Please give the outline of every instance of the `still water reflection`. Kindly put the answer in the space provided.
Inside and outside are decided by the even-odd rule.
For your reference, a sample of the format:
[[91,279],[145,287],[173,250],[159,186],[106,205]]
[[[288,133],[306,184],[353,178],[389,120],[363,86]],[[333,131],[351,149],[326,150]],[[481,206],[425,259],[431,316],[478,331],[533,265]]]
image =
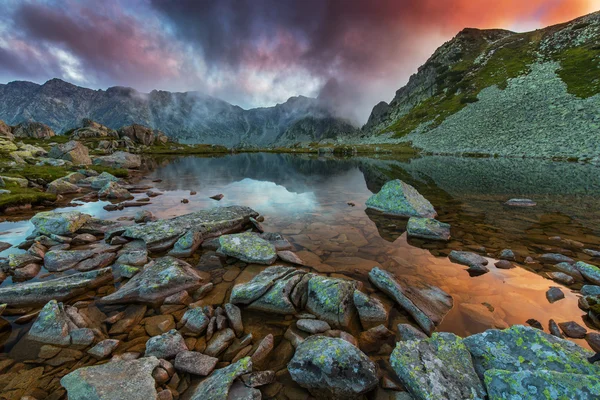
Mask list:
[[[539,264],[528,264],[512,270],[498,270],[493,265],[494,259],[490,258],[490,273],[477,277],[470,277],[463,266],[451,263],[445,256],[453,249],[481,251],[491,257],[504,248],[511,248],[522,258],[549,252],[560,252],[579,260],[591,261],[582,248],[600,249],[600,180],[596,166],[535,160],[477,159],[432,157],[404,160],[355,157],[344,159],[259,153],[230,155],[217,158],[186,157],[157,161],[157,168],[138,183],[151,185],[164,194],[155,198],[145,207],[162,219],[209,207],[238,204],[252,207],[266,217],[264,225],[267,230],[281,232],[293,243],[299,256],[320,272],[348,276],[368,284],[367,273],[376,264],[402,276],[416,277],[439,286],[454,297],[455,306],[439,329],[465,335],[491,328],[523,323],[530,318],[538,319],[546,328],[551,317],[558,322],[574,320],[582,324],[582,313],[577,306],[577,286],[564,287],[546,278],[544,273],[552,267]],[[447,244],[408,241],[404,232],[405,221],[381,216],[365,210],[365,201],[389,179],[401,178],[414,186],[434,204],[441,221],[451,223],[453,239]],[[27,221],[7,222],[0,223],[1,240],[18,244],[32,227]],[[138,208],[109,212],[102,208],[107,202],[81,203],[77,209],[101,218],[112,219],[134,215]],[[514,196],[534,199],[539,206],[525,209],[505,207],[503,203]],[[552,286],[561,286],[566,298],[551,304],[545,299],[545,291]],[[583,243],[583,247],[572,248],[550,238],[555,236]],[[219,202],[208,197],[222,192],[225,197]],[[396,314],[394,323],[405,321],[405,316]]]

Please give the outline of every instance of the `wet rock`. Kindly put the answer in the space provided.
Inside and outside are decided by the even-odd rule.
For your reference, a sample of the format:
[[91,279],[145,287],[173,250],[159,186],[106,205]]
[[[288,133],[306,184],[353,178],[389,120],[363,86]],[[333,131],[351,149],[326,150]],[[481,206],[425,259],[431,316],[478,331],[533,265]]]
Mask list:
[[564,294],[560,288],[556,287],[551,287],[546,293],[546,297],[549,302],[553,303],[564,298]]
[[154,356],[163,359],[170,359],[175,357],[179,353],[183,351],[188,351],[188,349],[183,338],[180,333],[175,330],[172,330],[161,335],[152,337],[147,341],[146,346],[145,357],[149,357]]
[[85,233],[81,234],[80,234],[73,237],[72,242],[73,245],[83,245],[92,243],[97,241],[98,239],[93,235]]
[[101,189],[111,182],[117,182],[120,180],[113,175],[107,172],[103,172],[97,176],[88,178],[84,181],[90,184],[92,189],[100,190]]
[[544,253],[546,254],[542,254],[539,258],[540,262],[551,264],[566,263],[572,264],[575,261],[569,257],[556,253]]
[[203,400],[207,399],[216,400],[227,400],[230,392],[230,388],[235,380],[241,376],[252,371],[252,363],[249,357],[245,357],[234,363],[224,368],[215,370],[210,376],[199,383],[197,387],[192,389],[190,400]]
[[505,202],[505,205],[509,206],[518,207],[531,207],[536,206],[536,204],[533,200],[527,199],[513,198]]
[[496,369],[510,371],[533,370],[550,370],[558,372],[570,372],[582,374],[597,374],[600,370],[595,366],[589,363],[587,359],[592,353],[572,342],[558,338],[537,329],[520,325],[515,325],[508,329],[502,330],[488,330],[482,333],[466,337],[463,341],[472,356],[474,367],[479,376],[483,381],[485,371]]
[[590,264],[580,261],[574,264],[575,267],[587,281],[594,283],[596,285],[600,285],[600,268]]
[[542,370],[536,371],[521,371],[517,372],[497,370],[491,370],[485,372],[485,381],[488,394],[491,399],[536,398],[561,399],[585,399],[600,398],[600,379],[596,376]]
[[6,303],[12,306],[29,306],[43,304],[51,300],[63,301],[93,289],[106,283],[112,281],[113,277],[110,268],[104,268],[104,269],[82,273],[78,273],[49,280],[40,282],[33,282],[16,285],[7,286],[0,288],[0,303]]
[[60,194],[65,194],[76,193],[81,190],[78,186],[65,180],[61,179],[56,179],[48,184],[47,189],[47,193]]
[[99,197],[101,198],[116,199],[121,200],[132,199],[134,196],[126,189],[117,183],[115,182],[109,182],[104,186],[103,186],[98,193]]
[[294,248],[289,241],[279,233],[271,232],[265,232],[257,235],[261,238],[271,243],[275,248],[277,252],[281,251],[290,250]]
[[0,241],[0,252],[1,252],[13,246],[12,245],[12,244],[5,242]]
[[44,234],[55,234],[59,235],[72,234],[78,230],[91,220],[91,215],[86,214],[75,211],[65,212],[59,212],[50,211],[46,212],[38,212],[30,221],[34,226],[37,232]]
[[118,290],[112,294],[100,299],[101,303],[110,304],[135,302],[144,303],[156,303],[173,294],[183,290],[194,289],[200,285],[200,278],[192,267],[183,261],[167,256],[156,259],[154,263],[146,268],[140,273],[136,275]]
[[144,266],[148,261],[148,252],[146,246],[144,242],[140,240],[135,240],[125,244],[119,252],[119,256],[117,260],[118,263],[134,266]]
[[564,338],[561,332],[557,323],[552,319],[550,319],[549,322],[549,331],[552,335],[562,339],[563,338]]
[[144,327],[149,336],[157,336],[167,332],[175,328],[175,322],[173,317],[170,313],[165,315],[157,315],[149,317],[143,320]]
[[126,228],[122,235],[127,238],[143,240],[150,251],[158,250],[163,251],[171,247],[182,235],[191,230],[198,230],[198,227],[202,227],[200,232],[202,238],[205,238],[241,230],[243,226],[249,222],[249,218],[258,215],[255,211],[247,207],[237,206],[231,206],[229,207],[220,207],[182,215],[171,219],[154,221],[143,225],[133,225]]
[[592,332],[588,333],[587,333],[585,338],[588,344],[589,344],[593,351],[598,352],[600,352],[600,333]]
[[393,180],[386,183],[382,188],[379,193],[371,196],[366,203],[367,207],[389,214],[410,217],[416,217],[435,218],[437,214],[430,202],[421,195],[416,189],[400,180]]
[[238,307],[230,303],[224,304],[224,310],[230,325],[233,329],[235,333],[238,337],[242,335],[244,330],[241,313],[241,311]]
[[450,225],[431,218],[412,217],[408,220],[407,229],[407,233],[409,238],[411,237],[432,240],[448,241],[450,238]]
[[558,324],[561,329],[567,337],[580,339],[585,338],[587,331],[584,327],[573,321],[566,322],[562,322]]
[[549,278],[557,282],[567,285],[571,285],[575,283],[575,279],[571,276],[561,272],[550,272],[547,274]]
[[306,310],[336,328],[342,327],[346,328],[350,327],[357,314],[356,309],[353,303],[353,297],[357,284],[353,281],[335,278],[324,277],[314,275],[308,282]]
[[541,323],[537,320],[532,318],[526,321],[527,324],[532,327],[539,330],[543,331],[543,327]]
[[503,260],[512,261],[516,261],[516,257],[514,253],[511,249],[503,249],[500,253],[498,257],[499,259]]
[[287,366],[292,379],[301,386],[309,390],[314,397],[353,399],[373,389],[378,384],[377,366],[363,353],[359,349],[342,339],[319,336],[311,336],[298,345],[294,356]]
[[600,296],[600,286],[592,285],[584,285],[581,289],[581,294],[584,296]]
[[393,341],[394,333],[388,329],[383,325],[378,325],[378,326],[371,328],[366,331],[360,333],[358,340],[359,345],[360,349],[367,353],[369,353],[381,350],[385,344],[392,345]]
[[453,305],[452,297],[437,287],[426,284],[422,282],[415,281],[412,285],[405,281],[401,284],[399,280],[386,271],[376,267],[369,272],[369,279],[374,285],[393,299],[405,310],[412,316],[419,325],[427,334],[431,334],[435,328],[442,320],[445,315],[449,312]]
[[287,250],[282,250],[284,251],[279,251],[278,250],[277,255],[282,261],[298,265],[304,265],[304,261],[297,256],[294,252]]
[[73,268],[80,262],[95,255],[95,252],[91,250],[55,250],[46,252],[44,259],[44,265],[47,270],[53,272],[58,272]]
[[150,211],[146,210],[139,210],[134,216],[134,221],[137,223],[141,223],[148,222],[153,220],[153,215]]
[[353,296],[353,301],[358,313],[362,327],[366,330],[381,324],[387,325],[389,317],[389,308],[384,305],[381,301],[374,297],[371,297],[355,289]]
[[56,159],[60,159],[65,160],[71,162],[76,165],[91,165],[92,161],[89,155],[89,149],[80,142],[76,141],[70,141],[63,144],[59,144],[52,147],[48,153],[48,157]]
[[449,259],[453,262],[468,266],[470,271],[477,273],[484,273],[490,271],[485,267],[488,263],[488,260],[481,256],[477,254],[471,252],[461,251],[452,250],[449,255]]
[[235,334],[233,330],[229,328],[220,331],[215,333],[211,339],[207,342],[207,346],[204,352],[207,355],[216,357],[228,347],[235,338]]
[[302,278],[303,274],[299,271],[294,271],[286,276],[277,280],[271,288],[263,295],[248,306],[248,309],[256,310],[273,313],[284,314],[295,314],[297,310],[291,300],[290,295],[295,287]]
[[218,195],[210,196],[211,200],[212,199],[219,201],[224,198],[224,195],[222,194],[216,194]]
[[555,263],[554,268],[561,272],[566,274],[574,278],[575,280],[580,281],[584,281],[583,277],[575,265],[569,263],[563,262],[560,263],[556,264]]
[[588,255],[594,258],[600,258],[600,251],[589,249],[584,249],[583,252]]
[[140,168],[141,164],[141,156],[122,151],[118,151],[106,156],[97,157],[93,160],[94,165],[99,165],[114,168],[118,168],[135,169]]
[[74,268],[78,270],[83,272],[93,270],[99,268],[103,268],[113,263],[116,257],[115,253],[103,253],[101,254],[96,254],[92,257],[82,261],[78,263]]
[[10,254],[8,257],[8,268],[5,266],[2,267],[7,271],[10,271],[21,268],[29,264],[34,263],[38,263],[42,261],[39,257],[29,254]]
[[37,276],[41,269],[41,265],[36,263],[32,263],[24,266],[13,271],[13,282],[19,282],[26,281],[32,279]]
[[71,343],[69,322],[71,322],[69,318],[65,312],[63,304],[59,303],[55,300],[50,300],[44,307],[29,331],[28,336],[30,339],[38,342],[62,346],[66,346]]
[[190,230],[180,237],[175,243],[173,248],[168,254],[177,257],[190,257],[198,248],[202,242],[202,232],[194,230]]
[[87,351],[87,353],[98,359],[102,359],[106,358],[117,348],[121,341],[114,339],[106,339],[99,342],[92,348]]
[[397,324],[397,330],[401,341],[417,340],[426,339],[428,336],[420,330],[409,324]]
[[509,261],[505,260],[498,260],[494,265],[499,269],[511,269],[516,267]]
[[432,337],[424,340],[402,341],[398,343],[390,358],[391,366],[414,399],[425,400],[450,399],[483,399],[487,396],[475,371],[470,355],[461,338],[451,333],[434,333]]
[[157,395],[155,387],[155,381],[152,375],[153,370],[160,364],[156,357],[146,357],[131,361],[119,360],[104,364],[80,368],[63,377],[60,382],[67,391],[69,400],[98,400],[117,399],[142,400],[155,399]]
[[271,243],[250,232],[243,232],[245,233],[226,235],[220,236],[219,241],[220,247],[218,252],[225,255],[236,258],[248,263],[254,263],[270,265],[276,261],[277,257],[275,248]]
[[214,369],[219,360],[217,358],[211,357],[195,351],[182,351],[177,354],[174,363],[175,369],[182,372],[202,376],[208,376]]
[[181,320],[181,322],[184,327],[186,331],[194,335],[201,335],[205,331],[208,326],[210,319],[199,306],[196,308],[192,308],[186,311]]
[[315,319],[300,319],[296,322],[296,326],[301,330],[308,333],[313,334],[321,333],[327,331],[331,329],[330,325],[327,322]]
[[263,295],[274,285],[276,281],[292,273],[296,273],[296,269],[292,267],[275,266],[269,267],[262,271],[250,281],[246,283],[235,285],[232,290],[230,298],[230,302],[234,304],[249,304]]

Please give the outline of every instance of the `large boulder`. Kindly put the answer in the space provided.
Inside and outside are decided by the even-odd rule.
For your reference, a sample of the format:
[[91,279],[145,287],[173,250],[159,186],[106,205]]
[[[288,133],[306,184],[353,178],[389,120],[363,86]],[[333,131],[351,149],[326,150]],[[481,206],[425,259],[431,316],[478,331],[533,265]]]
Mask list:
[[62,178],[59,178],[49,183],[47,187],[47,192],[55,194],[65,194],[76,193],[82,190],[78,186]]
[[154,144],[155,138],[154,133],[152,129],[142,125],[136,124],[131,125],[123,127],[119,130],[119,135],[122,137],[127,137],[136,143],[148,146]]
[[400,180],[393,180],[386,183],[382,188],[379,193],[371,196],[366,203],[367,207],[380,211],[386,214],[408,217],[417,217],[434,218],[438,215],[430,202],[426,199],[413,187]]
[[59,144],[52,147],[48,153],[48,157],[56,159],[60,159],[65,160],[71,162],[76,165],[91,165],[92,161],[89,155],[89,151],[87,147],[80,142],[74,140],[63,144]]
[[228,400],[230,389],[234,381],[243,375],[252,372],[252,362],[250,357],[245,357],[236,362],[225,367],[214,371],[210,376],[200,382],[197,387],[188,389],[193,391],[189,400]]
[[75,130],[71,133],[71,139],[75,140],[82,139],[93,138],[110,137],[118,139],[119,135],[116,131],[111,129],[92,120],[86,118],[82,120],[82,127]]
[[277,257],[275,246],[268,241],[251,232],[245,232],[243,233],[219,236],[219,253],[239,259],[244,262],[270,265],[276,261]]
[[91,188],[97,190],[101,189],[111,182],[118,182],[120,179],[111,174],[107,172],[103,172],[97,176],[93,176],[89,177],[82,181],[82,183],[86,183],[90,184]]
[[470,354],[463,343],[461,338],[451,333],[434,333],[430,339],[399,341],[390,357],[390,363],[403,384],[411,394],[414,399],[421,400],[456,399],[485,399],[486,393],[474,369]]
[[4,121],[0,120],[0,137],[4,139],[11,140],[11,142],[14,138],[14,135],[12,134],[12,130],[10,126],[5,123]]
[[23,123],[19,124],[12,129],[12,133],[14,137],[21,138],[29,138],[46,139],[55,136],[55,132],[48,126],[44,124],[37,122],[28,121]]
[[451,296],[439,288],[417,280],[398,279],[389,272],[376,267],[369,272],[369,279],[371,283],[394,300],[405,310],[410,314],[424,331],[430,335],[441,322],[444,317],[450,310],[453,306],[453,300]]
[[49,212],[38,212],[35,216],[31,218],[30,222],[34,225],[36,232],[48,235],[52,234],[61,235],[68,235],[75,232],[91,220],[91,216],[77,211],[61,212],[47,211]]
[[114,168],[118,168],[135,169],[140,168],[141,164],[141,156],[122,151],[117,151],[110,155],[98,157],[94,159],[93,164],[98,165]]
[[111,268],[104,268],[98,270],[73,274],[49,280],[35,282],[23,283],[16,285],[5,286],[0,288],[0,304],[5,303],[15,307],[27,307],[37,305],[44,304],[53,299],[60,301],[64,301],[100,286],[113,280]]
[[147,303],[151,304],[160,302],[165,298],[182,290],[195,289],[201,284],[201,279],[194,269],[187,263],[181,260],[168,256],[154,260],[153,264],[146,266],[142,272],[136,275],[124,285],[120,287],[117,291],[99,300],[104,304],[141,303]]
[[155,357],[146,357],[135,360],[117,360],[104,364],[80,368],[68,374],[61,379],[61,384],[67,391],[69,400],[144,400],[157,399],[157,393],[152,373],[159,364],[159,360]]
[[115,182],[110,181],[98,192],[98,196],[101,198],[116,199],[121,200],[132,199],[134,196],[126,189],[122,186]]
[[314,397],[321,398],[350,399],[357,398],[374,388],[378,382],[378,372],[376,364],[356,347],[343,339],[320,336],[312,336],[299,344],[293,357],[287,366],[289,372],[293,380],[301,386],[309,390]]

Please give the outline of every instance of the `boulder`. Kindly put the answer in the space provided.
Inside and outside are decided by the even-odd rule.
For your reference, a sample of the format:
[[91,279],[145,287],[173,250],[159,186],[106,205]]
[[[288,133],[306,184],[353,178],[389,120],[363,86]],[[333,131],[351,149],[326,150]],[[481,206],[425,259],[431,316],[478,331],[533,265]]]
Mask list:
[[242,319],[241,310],[235,305],[227,302],[224,306],[224,310],[230,325],[233,330],[238,337],[242,335],[244,331],[243,323]]
[[182,351],[177,354],[175,359],[174,366],[176,370],[186,373],[189,373],[194,375],[205,376],[209,375],[214,369],[219,360],[217,358],[211,357],[195,351]]
[[242,375],[252,372],[252,363],[250,357],[245,357],[227,367],[215,370],[211,375],[199,383],[197,387],[188,389],[192,391],[190,400],[204,400],[208,399],[215,400],[227,400],[233,382]]
[[429,339],[402,341],[398,342],[390,357],[390,363],[402,383],[408,390],[414,399],[421,400],[456,399],[475,399],[482,400],[486,398],[486,393],[475,371],[470,355],[461,338],[451,333],[435,333]]
[[441,322],[443,318],[450,310],[453,306],[453,301],[452,297],[437,287],[429,285],[423,282],[417,281],[410,282],[406,280],[400,281],[388,272],[376,267],[369,272],[369,280],[379,289],[385,293],[398,303],[401,307],[409,313],[426,333],[430,335]]
[[64,309],[63,303],[60,303],[55,300],[50,300],[43,308],[28,333],[29,339],[42,343],[63,346],[67,346],[71,344],[70,329],[70,320]]
[[321,320],[313,319],[300,319],[296,321],[296,326],[301,330],[308,333],[313,334],[322,333],[332,329],[327,322]]
[[151,337],[146,343],[145,357],[149,357],[154,356],[160,359],[171,359],[181,352],[188,351],[188,349],[183,338],[179,332],[174,329],[160,335]]
[[92,219],[90,215],[75,211],[61,212],[47,211],[49,212],[39,212],[31,218],[30,222],[34,225],[36,232],[43,234],[69,235],[75,232],[85,225],[85,224]]
[[155,357],[145,357],[135,360],[117,360],[104,364],[80,368],[68,374],[61,379],[60,383],[67,391],[69,400],[106,400],[113,399],[142,400],[157,399],[157,393],[155,387],[155,381],[152,375],[153,370],[159,365],[159,360]]
[[52,147],[48,153],[48,157],[56,159],[60,159],[68,161],[76,165],[91,165],[92,161],[89,155],[89,149],[80,142],[76,141],[70,141],[63,144],[59,144]]
[[263,295],[274,285],[276,281],[296,271],[294,267],[275,266],[269,267],[259,273],[250,281],[242,284],[238,284],[233,287],[230,298],[230,302],[234,304],[249,304]]
[[314,397],[321,398],[355,399],[374,388],[378,383],[378,373],[377,366],[363,353],[356,347],[342,339],[322,336],[312,336],[299,344],[293,357],[287,366],[289,373],[294,381],[311,392]]
[[356,309],[353,302],[353,296],[358,284],[354,281],[320,276],[314,276],[308,281],[306,310],[328,323],[335,328],[347,328],[351,326],[357,315]]
[[154,263],[148,266],[140,273],[135,276],[115,292],[101,299],[100,302],[107,304],[129,303],[133,302],[138,303],[157,303],[163,300],[167,297],[183,290],[194,289],[200,286],[201,280],[194,269],[187,263],[169,256],[156,259]]
[[12,133],[11,127],[4,122],[5,121],[0,120],[0,137],[5,139],[12,140],[14,139],[14,135]]
[[79,262],[92,257],[96,253],[92,250],[53,250],[47,252],[44,257],[44,265],[47,270],[51,272],[60,272],[75,267]]
[[355,289],[353,296],[353,301],[358,313],[362,327],[366,330],[379,325],[382,324],[387,326],[389,315],[389,308],[378,299],[374,297],[371,297]]
[[469,267],[469,271],[476,273],[482,273],[489,272],[488,268],[485,266],[489,263],[487,259],[477,254],[470,252],[464,251],[460,251],[452,250],[449,255],[449,259],[454,262],[460,264],[465,265]]
[[450,238],[450,224],[443,223],[431,218],[411,217],[408,222],[407,227],[407,233],[409,237],[432,240],[448,241]]
[[244,262],[270,265],[276,261],[277,257],[275,246],[251,232],[244,232],[244,233],[225,235],[219,236],[219,253],[239,259]]
[[117,139],[119,136],[117,132],[90,119],[86,118],[82,120],[82,127],[75,130],[71,134],[71,139],[75,140],[80,139],[92,138],[111,137]]
[[437,214],[430,202],[426,199],[413,187],[400,180],[393,180],[386,183],[382,188],[379,193],[371,196],[366,203],[367,207],[388,214],[409,217],[416,217],[435,218]]
[[151,146],[155,140],[155,136],[153,130],[145,126],[137,124],[127,126],[123,127],[118,131],[120,137],[126,137],[130,138],[133,142],[147,146]]
[[46,139],[55,136],[55,132],[48,126],[38,122],[28,121],[19,124],[12,129],[12,134],[17,138],[27,138]]
[[297,312],[295,307],[290,298],[290,295],[295,286],[299,283],[303,275],[300,271],[294,271],[286,276],[275,281],[274,285],[268,289],[268,291],[255,301],[248,305],[248,309],[280,314],[293,314]]
[[104,156],[96,157],[93,162],[94,165],[99,165],[113,168],[117,168],[136,169],[141,167],[141,156],[122,151],[117,151],[110,155]]
[[92,189],[96,189],[97,190],[101,189],[111,182],[117,182],[120,180],[113,175],[107,172],[103,172],[97,176],[88,177],[84,181],[85,183],[89,183]]
[[591,282],[595,285],[600,285],[600,269],[596,266],[587,263],[580,261],[574,264],[575,267],[581,274],[586,280]]
[[107,183],[98,193],[98,196],[101,198],[115,199],[122,200],[132,199],[134,196],[126,189],[117,183],[112,181]]
[[202,308],[196,307],[197,308],[192,308],[186,311],[181,320],[181,323],[184,327],[188,334],[190,333],[194,335],[201,335],[205,331],[208,326],[210,319],[204,312]]

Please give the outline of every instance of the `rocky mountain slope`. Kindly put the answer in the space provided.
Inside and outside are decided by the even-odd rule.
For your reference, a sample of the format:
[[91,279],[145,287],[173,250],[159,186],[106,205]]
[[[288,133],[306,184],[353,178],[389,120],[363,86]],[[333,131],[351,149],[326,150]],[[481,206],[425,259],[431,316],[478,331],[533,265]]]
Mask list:
[[363,128],[363,141],[410,141],[417,147],[436,153],[478,153],[516,156],[571,157],[588,159],[600,157],[600,94],[600,11],[566,23],[526,33],[516,33],[504,30],[464,29],[454,38],[440,47],[388,104],[383,102],[375,106],[367,123]]
[[325,104],[321,100],[300,96],[291,98],[284,103],[271,107],[246,110],[223,101],[197,92],[174,93],[163,91],[153,91],[147,94],[138,92],[132,88],[114,87],[105,90],[92,90],[76,86],[58,79],[53,79],[42,85],[29,82],[13,82],[0,86],[0,119],[11,125],[30,120],[45,123],[58,133],[80,126],[82,118],[89,118],[113,129],[137,123],[165,132],[171,138],[188,143],[207,143],[231,146],[240,145],[265,146],[284,142],[289,145],[296,137],[309,142],[329,138],[353,136],[358,130],[348,122],[334,117]]

